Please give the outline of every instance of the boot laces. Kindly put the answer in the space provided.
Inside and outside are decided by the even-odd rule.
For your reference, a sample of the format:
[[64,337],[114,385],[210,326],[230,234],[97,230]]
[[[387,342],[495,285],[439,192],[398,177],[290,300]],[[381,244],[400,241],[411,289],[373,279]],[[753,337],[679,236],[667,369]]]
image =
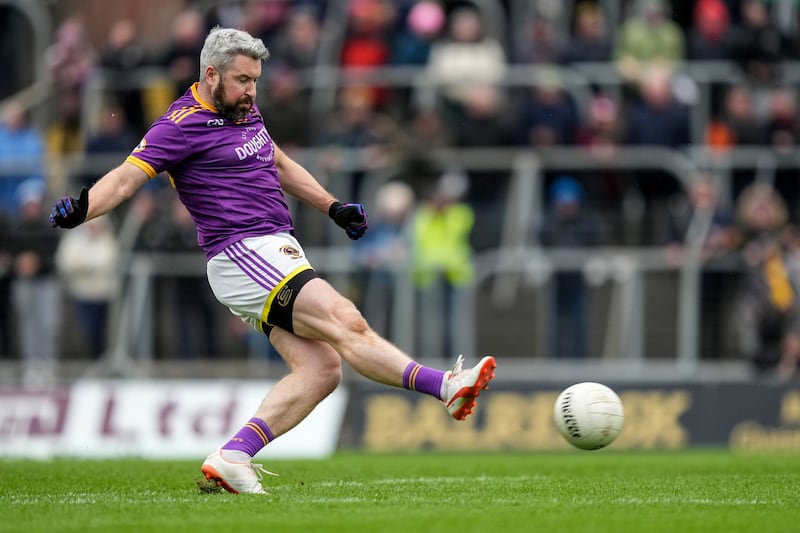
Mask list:
[[264,468],[262,464],[250,463],[249,466],[251,470],[259,481],[261,480],[264,474],[275,476],[279,476],[279,474],[269,471]]
[[462,370],[464,358],[462,354],[459,354],[457,360],[453,366],[451,372],[451,377],[454,377],[462,372]]

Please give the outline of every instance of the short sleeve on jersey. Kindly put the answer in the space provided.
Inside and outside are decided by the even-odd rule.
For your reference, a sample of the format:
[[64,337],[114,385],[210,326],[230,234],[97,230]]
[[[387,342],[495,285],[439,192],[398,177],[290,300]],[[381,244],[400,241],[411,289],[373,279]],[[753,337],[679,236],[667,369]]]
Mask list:
[[148,131],[137,146],[128,157],[126,161],[137,166],[147,173],[152,178],[157,174],[173,167],[191,155],[191,147],[184,135],[173,121],[165,117],[155,123]]

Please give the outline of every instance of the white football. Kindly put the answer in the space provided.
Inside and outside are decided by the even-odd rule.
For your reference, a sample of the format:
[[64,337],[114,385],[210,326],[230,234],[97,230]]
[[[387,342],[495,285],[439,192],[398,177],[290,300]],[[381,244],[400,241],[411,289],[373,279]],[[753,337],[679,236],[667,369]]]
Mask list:
[[623,406],[619,396],[610,388],[597,382],[583,382],[572,385],[561,392],[554,405],[554,419],[556,427],[568,442],[578,448],[586,450],[596,450],[606,447],[616,439],[622,430],[624,418]]

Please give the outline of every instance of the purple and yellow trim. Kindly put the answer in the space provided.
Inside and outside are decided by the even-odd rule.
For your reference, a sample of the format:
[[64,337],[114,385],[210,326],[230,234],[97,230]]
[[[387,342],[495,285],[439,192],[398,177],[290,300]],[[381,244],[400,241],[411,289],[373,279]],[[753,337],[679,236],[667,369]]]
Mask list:
[[252,430],[262,440],[264,445],[267,445],[271,440],[272,435],[267,433],[260,425],[255,422],[251,420],[246,423],[244,427]]
[[157,173],[153,167],[148,163],[144,161],[133,155],[129,155],[126,159],[126,162],[130,163],[136,166],[142,170],[152,179]]
[[185,107],[175,110],[166,117],[175,124],[179,124],[183,120],[189,116],[204,109],[202,105],[192,105],[194,106]]
[[194,98],[200,105],[203,108],[216,113],[217,111],[216,107],[209,103],[203,100],[200,96],[198,90],[199,82],[195,82],[191,87],[191,91]]
[[407,389],[416,391],[416,380],[419,373],[424,366],[418,363],[413,362],[408,365],[404,371],[403,376],[403,387]]

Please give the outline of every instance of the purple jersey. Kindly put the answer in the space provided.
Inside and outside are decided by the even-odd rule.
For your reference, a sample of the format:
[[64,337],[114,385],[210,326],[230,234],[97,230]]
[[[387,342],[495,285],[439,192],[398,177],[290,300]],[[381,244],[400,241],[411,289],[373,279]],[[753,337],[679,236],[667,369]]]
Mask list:
[[165,114],[154,123],[139,144],[128,157],[127,161],[141,168],[151,177],[166,170],[182,202],[190,213],[197,228],[199,244],[209,259],[231,244],[243,238],[293,230],[288,206],[280,186],[278,174],[274,161],[274,144],[266,130],[263,118],[255,105],[244,120],[232,123],[222,117],[211,104],[201,101],[195,84],[173,103]]

